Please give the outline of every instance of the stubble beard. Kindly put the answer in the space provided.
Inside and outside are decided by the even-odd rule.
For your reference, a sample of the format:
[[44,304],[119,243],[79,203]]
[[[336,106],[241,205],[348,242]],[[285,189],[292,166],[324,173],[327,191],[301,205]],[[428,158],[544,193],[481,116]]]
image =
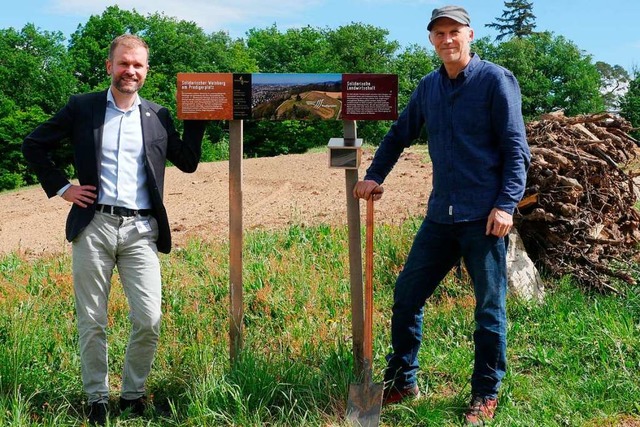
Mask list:
[[114,81],[114,85],[117,90],[122,93],[131,94],[136,94],[143,85],[144,84],[138,81],[136,82],[130,80],[126,80],[121,77]]

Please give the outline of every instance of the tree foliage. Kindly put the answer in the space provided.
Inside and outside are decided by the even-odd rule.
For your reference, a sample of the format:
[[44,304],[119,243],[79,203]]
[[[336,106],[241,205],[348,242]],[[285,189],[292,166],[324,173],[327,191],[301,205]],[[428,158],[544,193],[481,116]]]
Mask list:
[[613,65],[600,61],[599,61],[594,64],[600,74],[601,84],[601,93],[607,110],[612,111],[617,111],[620,106],[620,101],[628,87],[630,79],[629,73],[620,65]]
[[308,26],[301,28],[294,28],[281,32],[275,24],[269,27],[262,29],[253,28],[248,31],[246,42],[249,54],[256,64],[258,72],[267,73],[317,73],[334,72],[326,62],[329,51],[329,45],[326,39],[324,31]]
[[66,49],[63,43],[63,35],[59,32],[39,32],[32,24],[28,24],[20,32],[13,29],[0,30],[0,94],[2,98],[11,99],[18,108],[39,107],[44,111],[51,112],[61,107],[66,102],[68,95],[76,89],[76,81],[73,73],[74,69]]
[[7,98],[0,98],[0,149],[3,154],[0,158],[0,191],[15,188],[36,182],[35,176],[32,172],[28,170],[21,154],[21,149],[22,138],[27,134],[37,125],[48,118],[39,106],[28,107],[24,110],[17,108],[16,104],[11,100]]
[[45,120],[51,114],[64,105],[70,93],[76,91],[76,82],[70,60],[60,32],[41,32],[29,23],[20,31],[12,29],[0,30],[0,149],[2,153],[0,157],[0,190],[16,188],[22,185],[34,183],[34,177],[25,164],[20,149],[23,138],[38,124]]
[[536,26],[535,21],[536,17],[533,13],[533,2],[524,0],[504,1],[505,9],[500,17],[496,18],[496,22],[484,25],[487,27],[496,29],[499,33],[495,41],[499,41],[508,36],[520,38],[532,35]]
[[396,52],[399,48],[398,42],[388,40],[388,30],[360,23],[352,23],[327,32],[327,37],[331,54],[328,59],[333,72],[350,73],[381,73],[388,72]]
[[555,36],[550,32],[535,33],[527,38],[515,38],[499,44],[491,44],[487,38],[477,40],[474,44],[474,49],[484,58],[503,66],[512,71],[517,78],[521,87],[524,117],[529,120],[538,118],[541,114],[561,109],[568,115],[582,114],[602,111],[604,106],[600,91],[600,75],[595,65],[591,63],[591,57],[585,54],[573,43],[561,36]]

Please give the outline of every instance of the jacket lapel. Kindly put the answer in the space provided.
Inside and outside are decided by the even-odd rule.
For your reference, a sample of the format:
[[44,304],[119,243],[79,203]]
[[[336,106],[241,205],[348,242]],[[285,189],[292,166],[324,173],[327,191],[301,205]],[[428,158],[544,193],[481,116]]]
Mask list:
[[154,113],[151,109],[147,101],[141,98],[141,102],[139,107],[140,109],[141,124],[144,144],[146,145],[148,141],[153,139],[151,132],[151,125],[150,118]]
[[98,95],[92,105],[92,124],[94,144],[94,152],[96,165],[97,175],[99,178],[101,175],[101,160],[102,142],[107,102],[107,89]]
[[148,144],[153,140],[153,124],[152,119],[155,113],[150,107],[149,103],[144,99],[140,97],[140,116],[143,140],[143,144],[145,155],[145,165],[153,176],[155,177],[155,172],[153,162],[150,161],[148,156],[149,150]]

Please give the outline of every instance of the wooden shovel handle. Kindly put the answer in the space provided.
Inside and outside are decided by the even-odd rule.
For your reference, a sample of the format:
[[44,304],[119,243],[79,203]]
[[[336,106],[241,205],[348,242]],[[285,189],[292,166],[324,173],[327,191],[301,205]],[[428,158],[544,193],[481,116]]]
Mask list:
[[372,338],[373,316],[373,253],[374,207],[373,194],[367,199],[366,222],[365,264],[365,304],[364,333],[363,354],[365,361],[365,370],[371,367],[372,361]]

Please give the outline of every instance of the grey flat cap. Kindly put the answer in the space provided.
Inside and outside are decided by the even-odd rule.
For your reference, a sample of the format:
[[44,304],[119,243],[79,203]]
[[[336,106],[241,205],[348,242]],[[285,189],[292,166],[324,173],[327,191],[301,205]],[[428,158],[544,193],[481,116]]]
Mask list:
[[429,30],[430,32],[436,20],[440,18],[449,18],[454,20],[462,24],[469,26],[471,22],[470,17],[466,10],[459,6],[448,5],[441,8],[434,9],[429,23],[427,27],[428,32]]

